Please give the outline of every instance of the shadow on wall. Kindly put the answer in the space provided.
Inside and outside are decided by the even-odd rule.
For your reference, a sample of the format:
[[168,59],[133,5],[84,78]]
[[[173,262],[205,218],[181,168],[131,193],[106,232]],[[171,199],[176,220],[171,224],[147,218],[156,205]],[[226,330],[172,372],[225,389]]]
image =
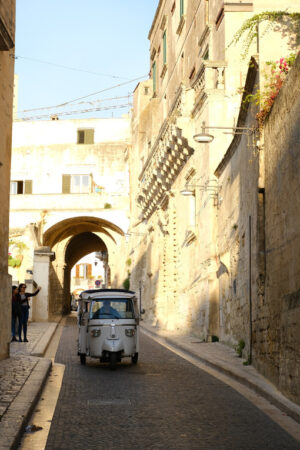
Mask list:
[[157,314],[158,288],[159,275],[156,271],[153,275],[151,272],[151,254],[152,244],[150,243],[144,251],[140,255],[137,260],[133,265],[130,280],[130,289],[134,290],[138,296],[141,290],[142,302],[142,307],[145,311],[144,320],[156,324],[158,320]]
[[64,312],[63,304],[64,296],[63,290],[63,286],[56,273],[54,266],[55,260],[53,264],[53,261],[50,266],[49,283],[49,306],[48,304],[49,312],[49,316],[54,315],[58,315],[65,314],[68,312]]

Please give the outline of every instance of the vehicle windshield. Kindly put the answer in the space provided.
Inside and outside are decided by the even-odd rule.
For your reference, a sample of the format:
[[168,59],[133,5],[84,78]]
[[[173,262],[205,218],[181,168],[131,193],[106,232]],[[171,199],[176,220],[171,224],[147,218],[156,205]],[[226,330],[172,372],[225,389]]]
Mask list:
[[132,299],[119,299],[113,298],[115,299],[104,298],[106,299],[94,299],[91,305],[89,317],[91,319],[110,319],[114,318],[119,319],[135,319],[133,304]]

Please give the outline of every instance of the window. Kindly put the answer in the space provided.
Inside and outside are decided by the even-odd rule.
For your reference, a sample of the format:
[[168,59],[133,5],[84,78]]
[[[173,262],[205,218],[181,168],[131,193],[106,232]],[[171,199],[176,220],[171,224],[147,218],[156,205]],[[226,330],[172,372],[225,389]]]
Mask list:
[[11,181],[10,186],[10,193],[13,194],[32,194],[32,180],[18,180],[16,181]]
[[164,31],[163,36],[163,64],[166,65],[167,61],[167,44],[166,35],[166,31]]
[[94,129],[78,129],[77,132],[77,144],[94,144]]
[[134,307],[131,299],[115,298],[106,298],[104,299],[97,299],[93,300],[90,310],[90,319],[107,319],[116,318],[127,319],[131,319],[135,318]]
[[62,176],[62,192],[63,194],[74,193],[89,193],[90,191],[90,175],[69,175],[67,174]]
[[184,14],[184,0],[180,0],[180,19]]
[[203,55],[203,60],[209,60],[209,49],[207,46],[206,48]]
[[157,93],[156,92],[156,87],[157,89],[156,82],[156,62],[154,62],[152,66],[152,71],[153,87],[153,94]]
[[91,277],[92,275],[92,264],[86,263],[81,263],[83,264],[78,264],[76,265],[75,274],[76,278],[81,278],[86,279]]

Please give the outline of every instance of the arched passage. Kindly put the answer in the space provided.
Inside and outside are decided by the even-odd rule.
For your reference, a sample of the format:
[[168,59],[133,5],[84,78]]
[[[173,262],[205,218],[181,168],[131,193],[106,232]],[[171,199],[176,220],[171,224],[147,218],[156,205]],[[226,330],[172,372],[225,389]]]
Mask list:
[[86,232],[92,232],[103,233],[115,242],[114,233],[118,233],[120,235],[125,235],[122,229],[116,225],[106,220],[95,217],[83,216],[62,220],[45,231],[43,237],[43,241],[44,245],[52,248],[55,244],[75,235]]
[[77,235],[71,238],[68,243],[66,248],[65,255],[64,278],[63,283],[64,299],[66,299],[66,305],[64,309],[68,312],[70,290],[71,270],[76,263],[78,261],[85,256],[93,252],[103,252],[107,254],[107,247],[101,238],[97,235],[93,233],[89,232],[84,232]]
[[[93,217],[82,216],[70,218],[57,223],[44,232],[43,239],[44,245],[49,247],[56,253],[56,258],[50,270],[50,284],[48,305],[50,314],[64,313],[68,313],[70,308],[70,280],[71,270],[75,263],[83,257],[93,252],[103,252],[109,255],[110,249],[117,248],[121,237],[125,234],[118,226],[106,220]],[[106,268],[109,273],[108,262]]]

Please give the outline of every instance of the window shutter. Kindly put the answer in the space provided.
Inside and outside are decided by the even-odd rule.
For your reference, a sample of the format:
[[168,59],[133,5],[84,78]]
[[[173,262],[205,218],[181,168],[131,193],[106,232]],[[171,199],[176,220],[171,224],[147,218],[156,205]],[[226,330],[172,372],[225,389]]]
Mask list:
[[152,66],[152,70],[153,86],[153,93],[156,93],[156,62],[154,62]]
[[87,275],[89,279],[92,275],[92,264],[87,264]]
[[84,144],[84,139],[85,135],[84,130],[78,130],[77,133],[77,143],[80,144]]
[[86,130],[85,131],[85,136],[84,143],[87,144],[94,144],[94,129],[88,129]]
[[180,17],[182,17],[184,13],[184,0],[180,0]]
[[163,64],[165,65],[167,62],[167,47],[166,34],[166,30],[163,34]]
[[71,189],[71,175],[64,174],[63,176],[62,174],[62,192],[63,194],[67,194],[70,193]]
[[24,185],[25,185],[24,188],[24,194],[32,194],[32,180],[25,180]]
[[79,278],[80,274],[79,273],[79,265],[76,265],[76,278]]

